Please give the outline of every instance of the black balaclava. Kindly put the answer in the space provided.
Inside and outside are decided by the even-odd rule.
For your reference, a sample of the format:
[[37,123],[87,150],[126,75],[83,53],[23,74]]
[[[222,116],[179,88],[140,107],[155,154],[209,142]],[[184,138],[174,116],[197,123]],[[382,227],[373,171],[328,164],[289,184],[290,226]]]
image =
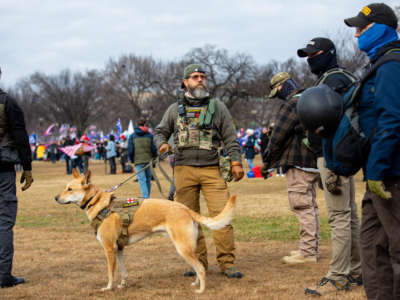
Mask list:
[[325,72],[330,69],[337,67],[338,67],[337,59],[336,55],[336,51],[335,49],[331,49],[307,59],[308,64],[312,73],[318,76],[320,76]]
[[292,79],[289,79],[282,84],[282,88],[277,92],[277,97],[281,99],[286,100],[289,95],[295,90],[298,89],[298,85],[295,80],[291,78]]

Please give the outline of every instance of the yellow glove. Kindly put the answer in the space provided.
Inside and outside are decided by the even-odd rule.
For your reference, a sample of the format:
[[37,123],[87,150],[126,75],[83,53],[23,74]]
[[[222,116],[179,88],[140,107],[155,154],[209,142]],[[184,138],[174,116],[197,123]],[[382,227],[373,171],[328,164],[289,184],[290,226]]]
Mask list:
[[370,191],[379,197],[386,200],[392,198],[392,196],[391,192],[385,190],[385,188],[383,182],[378,180],[367,180],[368,188],[369,186]]
[[244,175],[244,172],[242,166],[240,162],[233,161],[232,163],[231,161],[231,168],[233,177],[235,181],[238,181],[242,179]]
[[25,180],[25,185],[21,188],[23,192],[24,191],[26,190],[30,187],[34,180],[33,181],[32,172],[30,171],[25,171],[25,169],[22,173],[20,180],[21,185]]

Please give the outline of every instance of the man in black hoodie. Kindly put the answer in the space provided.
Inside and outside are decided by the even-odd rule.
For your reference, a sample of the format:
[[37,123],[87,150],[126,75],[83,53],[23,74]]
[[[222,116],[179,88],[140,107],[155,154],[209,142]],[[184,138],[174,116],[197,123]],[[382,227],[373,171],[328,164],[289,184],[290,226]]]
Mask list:
[[3,288],[11,287],[25,282],[22,277],[15,277],[11,274],[14,249],[13,246],[13,228],[15,224],[17,211],[16,181],[15,162],[11,159],[6,159],[5,153],[11,154],[16,153],[21,163],[23,170],[20,180],[20,183],[26,182],[22,188],[23,192],[30,187],[33,181],[31,170],[32,156],[27,133],[25,127],[24,116],[23,112],[15,100],[0,89],[0,151],[3,153],[0,156],[0,287]]
[[[317,136],[313,134],[309,134],[309,140],[311,148],[315,151],[317,159],[317,165],[320,172],[328,214],[328,222],[331,228],[332,250],[332,258],[328,272],[321,280],[316,288],[310,288],[306,289],[306,294],[319,294],[321,295],[340,290],[348,290],[350,285],[362,285],[359,242],[360,228],[355,200],[354,181],[353,176],[347,177],[337,175],[325,167],[325,162],[321,148],[321,139]],[[331,40],[326,38],[318,37],[311,40],[305,47],[298,50],[297,53],[299,57],[307,57],[307,62],[312,73],[319,77],[315,85],[323,84],[327,85],[336,92],[343,95],[352,84],[355,78],[352,74],[338,67],[338,65],[335,46]]]

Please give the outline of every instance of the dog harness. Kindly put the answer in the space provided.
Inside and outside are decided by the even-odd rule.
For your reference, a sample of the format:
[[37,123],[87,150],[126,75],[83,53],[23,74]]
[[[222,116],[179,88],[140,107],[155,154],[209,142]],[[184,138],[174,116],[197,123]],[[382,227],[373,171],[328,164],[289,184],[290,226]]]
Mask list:
[[144,200],[143,198],[138,198],[118,199],[112,196],[109,206],[101,210],[95,218],[91,222],[91,226],[94,228],[96,236],[99,227],[105,219],[113,213],[117,213],[120,217],[122,222],[122,230],[120,235],[117,241],[118,246],[120,249],[127,245],[129,241],[129,236],[128,229],[129,225],[133,222],[134,215]]

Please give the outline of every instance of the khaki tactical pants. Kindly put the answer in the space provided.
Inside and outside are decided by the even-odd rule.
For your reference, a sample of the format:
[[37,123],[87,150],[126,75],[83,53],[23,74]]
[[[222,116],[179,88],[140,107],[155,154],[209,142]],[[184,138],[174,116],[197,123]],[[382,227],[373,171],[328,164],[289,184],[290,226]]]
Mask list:
[[337,281],[342,284],[347,283],[347,274],[357,278],[361,273],[360,250],[359,242],[360,230],[360,224],[357,211],[357,205],[355,201],[354,179],[353,176],[348,177],[340,176],[341,187],[340,185],[341,195],[334,195],[326,189],[325,181],[330,171],[325,166],[325,158],[319,157],[317,163],[324,189],[324,193],[328,215],[328,222],[331,229],[332,251],[332,258],[329,270],[325,277]]
[[314,256],[318,255],[319,228],[320,230],[318,207],[316,201],[316,182],[318,174],[301,170],[296,168],[290,168],[286,174],[287,188],[290,208],[295,214],[298,219],[300,226],[300,239],[299,250],[303,256]]
[[[199,196],[201,191],[205,199],[210,216],[215,216],[222,211],[229,197],[229,194],[226,183],[221,177],[218,166],[192,167],[194,166],[175,166],[174,171],[176,191],[176,201],[185,205],[196,212],[200,213],[200,209]],[[217,260],[220,266],[221,272],[233,266],[235,257],[234,252],[234,242],[233,229],[232,225],[228,225],[222,229],[213,231],[213,237],[216,248],[216,252]],[[196,252],[197,256],[207,269],[208,264],[206,242],[200,225],[199,227]]]

